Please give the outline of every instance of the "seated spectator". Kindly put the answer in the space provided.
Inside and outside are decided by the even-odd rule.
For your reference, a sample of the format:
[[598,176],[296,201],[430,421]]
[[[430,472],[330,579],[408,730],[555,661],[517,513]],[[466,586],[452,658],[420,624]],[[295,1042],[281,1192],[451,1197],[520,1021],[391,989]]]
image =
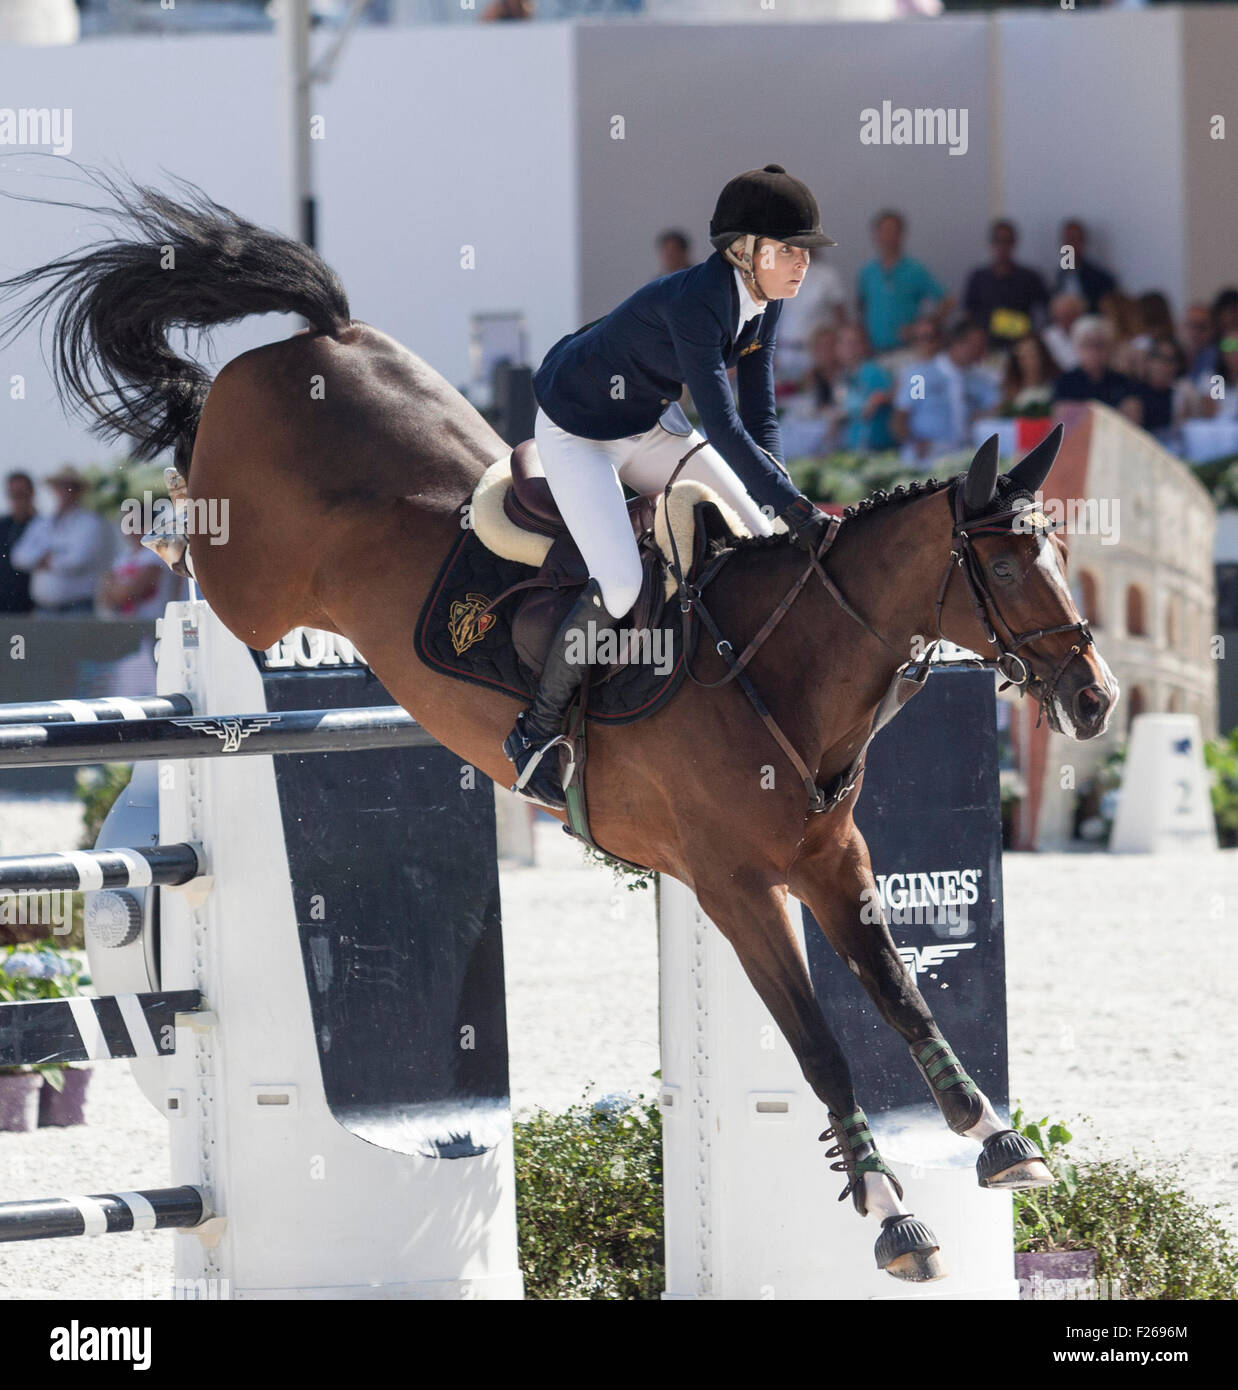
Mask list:
[[0,518],[0,613],[26,613],[31,611],[33,605],[30,595],[30,576],[23,571],[15,570],[10,561],[12,548],[19,540],[36,514],[34,502],[34,484],[29,474],[15,470],[5,479],[9,508],[8,514]]
[[1014,222],[1003,218],[992,222],[989,239],[992,254],[990,264],[973,270],[967,280],[963,302],[967,314],[988,331],[990,344],[996,348],[1006,347],[1041,325],[1049,295],[1041,275],[1033,268],[1016,263],[1012,257],[1019,237]]
[[694,264],[691,254],[691,245],[687,234],[677,229],[668,229],[659,234],[655,245],[659,268],[657,273],[658,277],[689,268]]
[[141,618],[162,616],[168,597],[165,576],[173,577],[157,554],[142,545],[140,533],[126,531],[121,550],[108,573],[104,575],[98,590],[98,603],[120,618]]
[[1216,372],[1218,359],[1217,338],[1212,310],[1206,303],[1195,303],[1188,307],[1182,323],[1182,336],[1187,356],[1187,373],[1198,389],[1206,390],[1209,378]]
[[95,592],[100,575],[110,564],[111,548],[107,525],[101,517],[79,505],[87,482],[74,468],[67,466],[47,480],[57,495],[57,509],[52,517],[35,516],[11,551],[12,567],[31,573],[31,594],[37,613],[43,616],[81,616],[93,613]]
[[836,268],[823,260],[814,260],[810,265],[805,283],[795,296],[783,299],[779,321],[774,364],[776,381],[780,383],[796,383],[812,368],[811,342],[820,327],[836,328],[846,321],[846,296],[842,280]]
[[1133,342],[1139,332],[1139,314],[1136,299],[1115,290],[1104,298],[1101,305],[1101,314],[1110,325],[1112,332],[1112,343],[1110,364],[1114,370],[1128,376],[1133,376],[1138,365],[1140,355],[1134,350]]
[[809,368],[796,384],[796,389],[786,400],[780,416],[780,432],[785,455],[789,457],[822,455],[832,450],[835,432],[842,414],[838,381],[839,373],[836,349],[836,329],[821,325],[812,335]]
[[906,222],[901,214],[890,209],[877,214],[872,223],[873,237],[878,255],[861,269],[858,280],[859,316],[873,351],[880,353],[897,350],[903,345],[909,325],[920,315],[935,306],[938,318],[948,312],[951,302],[938,282],[924,265],[903,253]]
[[835,383],[839,368],[837,354],[837,332],[833,327],[821,326],[812,333],[810,366],[801,381],[801,394],[807,396],[814,407],[819,410],[834,406],[837,402]]
[[1142,423],[1142,414],[1135,381],[1112,369],[1111,362],[1114,346],[1114,332],[1110,321],[1098,315],[1088,315],[1079,319],[1072,329],[1072,341],[1079,363],[1077,367],[1063,373],[1056,382],[1053,399],[1057,401],[1079,401],[1096,400],[1120,410],[1136,423]]
[[1064,371],[1077,366],[1077,360],[1070,337],[1072,326],[1086,310],[1086,304],[1081,296],[1065,291],[1054,295],[1049,304],[1050,323],[1041,335],[1058,368]]
[[947,348],[927,363],[915,366],[904,374],[897,393],[893,423],[896,435],[903,441],[902,457],[909,463],[925,465],[938,456],[967,447],[973,421],[991,411],[998,402],[998,386],[989,373],[977,366],[986,354],[988,337],[984,327],[966,318],[952,326],[947,336]]
[[1161,291],[1148,291],[1138,296],[1135,302],[1135,311],[1137,330],[1131,342],[1131,356],[1128,366],[1130,373],[1141,379],[1145,376],[1144,364],[1155,340],[1162,338],[1174,339],[1174,327],[1172,314],[1167,297]]
[[[1084,224],[1076,217],[1063,222],[1060,235],[1063,254],[1059,258],[1059,267],[1054,286],[1055,291],[1070,293],[1083,299],[1089,313],[1097,313],[1105,296],[1118,289],[1117,281],[1111,273],[1086,257],[1087,232]],[[1060,266],[1060,259],[1069,259],[1067,267]]]
[[1187,376],[1185,353],[1171,335],[1155,338],[1145,358],[1145,379],[1138,384],[1137,392],[1141,401],[1143,428],[1168,447],[1177,451],[1180,446],[1182,422],[1199,414],[1201,409],[1200,397]]
[[[1238,419],[1238,332],[1222,337],[1218,345],[1218,357],[1217,368],[1208,393],[1203,400],[1203,414],[1216,419],[1233,420]],[[1220,379],[1219,388],[1216,378]]]
[[870,357],[863,329],[856,325],[846,325],[837,332],[836,350],[841,372],[838,384],[841,394],[843,411],[841,448],[859,452],[878,452],[894,448],[896,442],[890,430],[891,405],[893,382],[889,372]]
[[1014,415],[1033,406],[1045,406],[1052,402],[1054,385],[1060,373],[1055,361],[1041,338],[1034,334],[1029,334],[1011,346],[1008,352],[1002,385],[1002,406]]
[[1238,334],[1238,288],[1228,287],[1218,293],[1213,302],[1212,311],[1217,338]]
[[902,378],[919,366],[932,361],[942,349],[943,343],[940,326],[934,317],[926,315],[915,320],[908,331],[909,359],[903,369]]

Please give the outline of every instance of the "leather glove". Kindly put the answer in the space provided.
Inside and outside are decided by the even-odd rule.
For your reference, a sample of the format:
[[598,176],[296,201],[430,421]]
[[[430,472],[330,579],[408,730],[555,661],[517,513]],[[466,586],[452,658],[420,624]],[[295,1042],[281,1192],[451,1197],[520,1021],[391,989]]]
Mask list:
[[819,509],[805,496],[801,495],[780,514],[780,518],[786,523],[791,534],[792,543],[814,555],[819,548],[829,524],[829,517]]

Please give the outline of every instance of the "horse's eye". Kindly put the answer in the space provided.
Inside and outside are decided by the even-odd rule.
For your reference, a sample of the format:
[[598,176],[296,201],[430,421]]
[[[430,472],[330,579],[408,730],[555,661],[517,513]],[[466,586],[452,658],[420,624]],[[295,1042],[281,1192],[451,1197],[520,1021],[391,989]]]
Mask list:
[[994,576],[1000,579],[1008,579],[1012,578],[1015,572],[1015,567],[1009,560],[999,559],[993,563],[992,570]]

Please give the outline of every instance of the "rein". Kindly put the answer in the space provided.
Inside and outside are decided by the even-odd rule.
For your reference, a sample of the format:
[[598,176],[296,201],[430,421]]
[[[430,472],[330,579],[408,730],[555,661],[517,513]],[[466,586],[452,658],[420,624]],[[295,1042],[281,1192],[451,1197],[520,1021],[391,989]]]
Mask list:
[[[958,568],[966,578],[972,608],[990,644],[999,649],[996,658],[975,658],[971,664],[996,670],[1006,678],[1001,690],[1014,686],[1023,694],[1032,692],[1039,701],[1041,720],[1069,663],[1094,641],[1085,621],[1016,633],[1002,617],[972,543],[973,535],[1001,534],[1034,509],[1029,503],[967,523],[962,482],[952,484],[953,544],[937,594],[934,611],[937,636],[919,660],[905,659],[850,603],[821,563],[841,530],[841,518],[831,517],[818,549],[809,554],[807,566],[738,658],[704,604],[702,594],[735,551],[727,549],[713,558],[693,584],[687,583],[672,527],[667,527],[672,553],[672,576],[678,585],[684,652],[690,651],[691,622],[695,614],[708,631],[728,668],[720,680],[701,681],[686,663],[687,676],[702,689],[717,689],[735,680],[804,783],[811,813],[828,813],[848,799],[864,770],[867,751],[876,735],[926,683],[934,654],[942,641],[941,618],[950,582]],[[822,788],[768,709],[744,669],[776,629],[814,572],[842,611],[901,661],[876,709],[870,731],[847,768]],[[1056,667],[1048,682],[1033,674],[1018,650],[1042,638],[1072,631],[1080,636]],[[670,489],[686,463],[707,441],[702,440],[684,455],[664,485],[664,506],[669,504]],[[1054,529],[1046,520],[1040,531]]]

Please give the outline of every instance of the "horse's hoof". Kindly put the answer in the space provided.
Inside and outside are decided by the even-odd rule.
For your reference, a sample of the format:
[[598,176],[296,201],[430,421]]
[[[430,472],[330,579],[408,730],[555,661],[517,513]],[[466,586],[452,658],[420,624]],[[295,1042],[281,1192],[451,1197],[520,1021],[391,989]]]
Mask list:
[[885,1218],[882,1224],[882,1231],[875,1245],[875,1254],[878,1267],[894,1277],[909,1282],[929,1282],[945,1277],[947,1271],[936,1241],[930,1229],[910,1214]]
[[998,1131],[987,1140],[977,1161],[978,1182],[981,1187],[1007,1191],[1013,1191],[1052,1186],[1055,1180],[1038,1148],[1028,1139],[1014,1130]]

